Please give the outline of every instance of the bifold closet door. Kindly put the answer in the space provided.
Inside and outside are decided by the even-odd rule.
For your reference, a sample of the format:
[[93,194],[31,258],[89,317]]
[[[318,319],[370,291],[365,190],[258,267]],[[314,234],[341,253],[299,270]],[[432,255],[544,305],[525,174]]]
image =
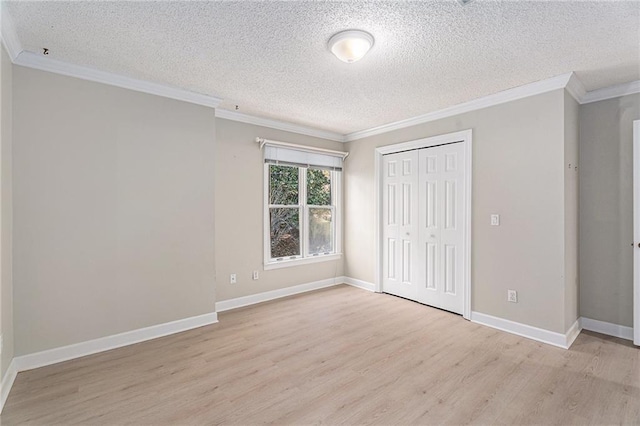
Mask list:
[[417,300],[426,304],[463,315],[464,300],[463,295],[464,250],[465,198],[465,152],[463,143],[453,143],[419,150],[419,258],[419,274],[422,278],[418,289]]
[[466,183],[465,168],[465,147],[461,142],[386,155],[383,158],[383,215],[383,254],[383,291],[456,313],[462,314],[464,307],[463,281],[465,248],[465,187]]
[[418,172],[419,154],[417,150],[385,155],[383,159],[383,212],[382,216],[383,224],[383,260],[383,275],[382,283],[384,292],[415,300],[417,300],[419,278],[418,253]]

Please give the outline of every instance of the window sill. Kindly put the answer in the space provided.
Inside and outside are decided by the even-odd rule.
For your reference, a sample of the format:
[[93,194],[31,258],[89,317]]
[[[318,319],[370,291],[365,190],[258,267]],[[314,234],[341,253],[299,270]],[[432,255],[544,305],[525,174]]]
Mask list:
[[264,270],[270,270],[304,265],[341,259],[342,255],[341,253],[334,253],[336,254],[325,255],[312,257],[274,262],[264,264]]

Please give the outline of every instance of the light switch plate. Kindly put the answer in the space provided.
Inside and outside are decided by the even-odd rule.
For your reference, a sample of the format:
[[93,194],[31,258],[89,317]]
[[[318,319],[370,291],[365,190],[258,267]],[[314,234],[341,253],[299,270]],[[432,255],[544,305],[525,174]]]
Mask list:
[[500,215],[498,214],[491,214],[490,218],[491,218],[490,222],[492,226],[499,226],[500,224]]
[[231,274],[230,277],[230,284],[235,284],[237,282],[237,278],[236,274]]

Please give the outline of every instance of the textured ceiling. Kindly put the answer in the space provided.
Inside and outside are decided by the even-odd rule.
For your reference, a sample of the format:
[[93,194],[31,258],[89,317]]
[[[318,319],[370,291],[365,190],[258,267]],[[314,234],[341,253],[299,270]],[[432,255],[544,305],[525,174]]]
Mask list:
[[[434,2],[325,2],[321,1],[257,2],[10,2],[6,3],[24,49],[38,53],[46,46],[52,58],[133,77],[171,85],[223,98],[222,108],[233,109],[239,104],[239,112],[301,124],[341,133],[349,133],[420,115],[513,87],[574,71],[589,90],[640,79],[640,2],[475,1],[463,7],[455,0]],[[364,30],[375,36],[375,45],[367,56],[355,64],[345,64],[331,55],[325,44],[335,32],[355,28]]]

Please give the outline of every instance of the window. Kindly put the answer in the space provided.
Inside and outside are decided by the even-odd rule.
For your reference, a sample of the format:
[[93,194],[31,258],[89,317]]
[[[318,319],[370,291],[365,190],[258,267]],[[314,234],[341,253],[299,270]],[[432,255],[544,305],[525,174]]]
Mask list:
[[[288,161],[283,161],[283,149],[279,147],[276,153],[268,145],[265,156],[265,268],[268,269],[334,259],[340,256],[340,233],[339,209],[341,168],[335,164],[328,166],[317,160],[310,164],[300,163],[289,156],[284,155]],[[338,157],[341,165],[342,159]]]

